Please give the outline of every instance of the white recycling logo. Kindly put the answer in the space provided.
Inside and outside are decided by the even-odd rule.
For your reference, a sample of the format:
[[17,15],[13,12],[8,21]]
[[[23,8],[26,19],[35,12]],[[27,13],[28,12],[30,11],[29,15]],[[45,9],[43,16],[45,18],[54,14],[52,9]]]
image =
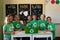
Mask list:
[[34,33],[34,30],[32,29],[30,29],[30,33]]

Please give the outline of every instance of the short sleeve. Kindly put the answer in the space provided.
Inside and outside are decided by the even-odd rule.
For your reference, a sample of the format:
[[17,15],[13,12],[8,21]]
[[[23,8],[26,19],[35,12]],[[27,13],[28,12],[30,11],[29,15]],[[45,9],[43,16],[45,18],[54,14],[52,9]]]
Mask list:
[[7,25],[5,25],[7,24],[3,25],[3,30],[6,30]]
[[51,30],[56,30],[55,24],[53,24]]
[[56,30],[56,26],[57,25],[53,24],[53,30]]

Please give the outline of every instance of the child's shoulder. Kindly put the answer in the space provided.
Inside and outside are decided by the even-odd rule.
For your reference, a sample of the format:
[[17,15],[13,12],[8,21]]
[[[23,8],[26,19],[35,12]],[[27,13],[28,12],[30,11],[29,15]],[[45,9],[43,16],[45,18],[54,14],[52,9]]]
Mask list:
[[17,21],[12,21],[13,23]]
[[42,21],[40,19],[36,21]]
[[8,24],[4,24],[3,27],[7,27]]

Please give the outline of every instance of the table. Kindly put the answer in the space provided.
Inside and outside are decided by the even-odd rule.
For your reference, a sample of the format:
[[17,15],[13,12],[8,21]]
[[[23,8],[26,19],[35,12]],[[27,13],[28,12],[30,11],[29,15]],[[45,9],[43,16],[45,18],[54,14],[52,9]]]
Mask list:
[[14,40],[14,37],[30,37],[31,40],[31,35],[33,34],[25,34],[25,32],[24,31],[18,32],[20,31],[16,31],[14,35],[11,35],[11,40]]
[[52,33],[51,32],[39,31],[38,34],[25,34],[25,31],[20,31],[22,32],[16,31],[14,35],[11,35],[11,40],[15,40],[12,38],[17,37],[30,37],[30,40],[34,40],[34,38],[47,38],[47,40],[48,40],[48,37],[51,37],[51,40],[53,40]]
[[51,40],[53,40],[52,33],[50,32],[43,31],[39,31],[38,34],[33,34],[33,39],[34,40],[34,38],[47,38],[47,40],[48,40],[48,37],[51,37]]

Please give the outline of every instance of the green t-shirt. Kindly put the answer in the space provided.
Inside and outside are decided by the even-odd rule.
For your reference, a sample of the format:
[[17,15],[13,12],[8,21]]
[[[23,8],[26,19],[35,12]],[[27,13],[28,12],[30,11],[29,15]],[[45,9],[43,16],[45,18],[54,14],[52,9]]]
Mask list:
[[15,29],[18,30],[21,28],[21,23],[19,22],[14,21],[12,22]]
[[38,27],[38,20],[34,21],[33,19],[31,22],[31,26],[34,27]]
[[38,20],[38,24],[40,28],[40,30],[44,30],[44,29],[47,25],[47,21],[46,20],[42,21],[43,20]]
[[30,28],[32,27],[31,22],[30,20],[29,22],[27,22],[26,26]]
[[[47,25],[47,30],[56,30],[55,25],[56,24],[51,23]],[[53,39],[55,39],[55,32],[52,32],[53,36]]]
[[[14,30],[14,27],[12,23],[7,23],[9,24],[5,24],[3,27],[3,30],[7,32],[10,32]],[[11,37],[11,34],[4,34],[3,33],[4,37],[9,38]]]

